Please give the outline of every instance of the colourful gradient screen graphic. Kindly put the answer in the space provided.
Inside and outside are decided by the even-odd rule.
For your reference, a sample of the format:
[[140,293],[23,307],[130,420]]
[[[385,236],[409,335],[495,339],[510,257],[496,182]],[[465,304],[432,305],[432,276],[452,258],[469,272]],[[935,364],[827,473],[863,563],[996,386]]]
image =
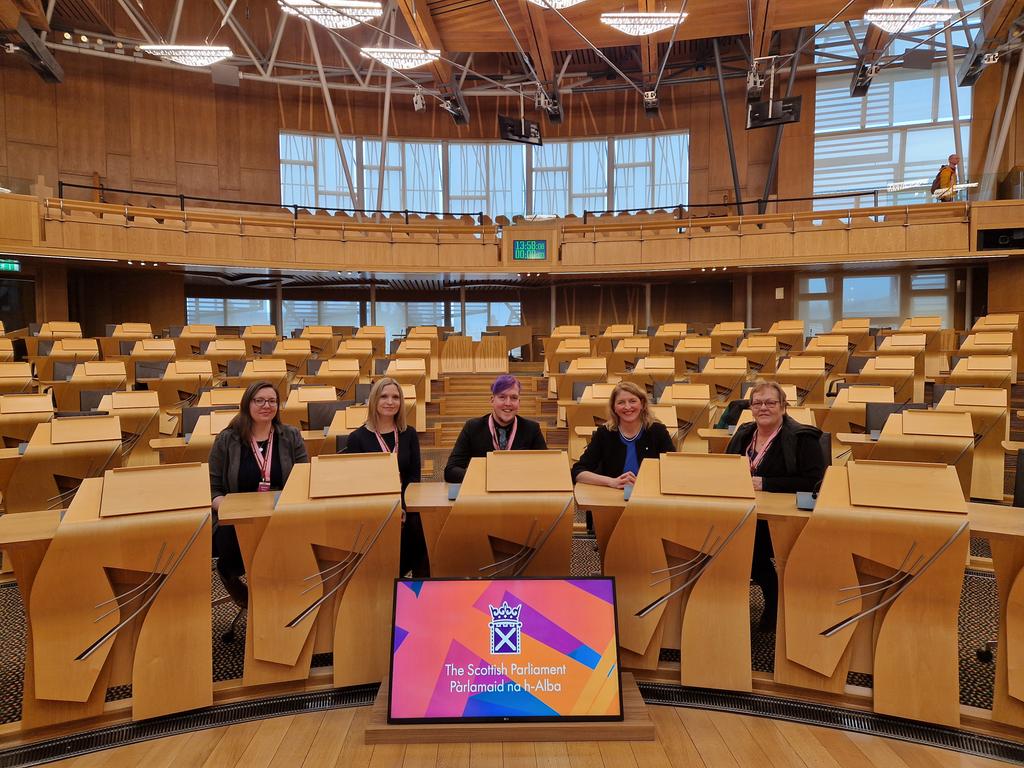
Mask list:
[[594,579],[414,580],[396,582],[395,615],[388,718],[391,722],[414,721],[493,720],[500,721],[561,719],[622,720],[613,579]]

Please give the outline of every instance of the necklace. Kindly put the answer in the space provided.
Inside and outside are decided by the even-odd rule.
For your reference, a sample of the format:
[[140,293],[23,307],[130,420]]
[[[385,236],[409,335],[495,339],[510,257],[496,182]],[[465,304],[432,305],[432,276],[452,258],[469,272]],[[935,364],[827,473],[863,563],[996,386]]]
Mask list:
[[627,442],[632,442],[636,440],[643,432],[642,426],[639,431],[631,437],[627,437],[622,431],[621,429],[619,430],[621,439]]

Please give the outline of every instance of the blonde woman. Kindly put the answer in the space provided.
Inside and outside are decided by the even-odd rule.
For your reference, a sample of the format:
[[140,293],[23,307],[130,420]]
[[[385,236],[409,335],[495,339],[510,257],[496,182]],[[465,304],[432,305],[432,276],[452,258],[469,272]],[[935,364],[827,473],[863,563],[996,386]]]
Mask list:
[[[404,409],[404,396],[400,385],[394,378],[386,377],[374,383],[369,394],[367,421],[350,434],[344,452],[350,454],[379,452],[396,453],[402,489],[404,506],[404,492],[409,483],[421,481],[421,457],[417,431],[406,424]],[[405,514],[402,525],[400,574],[405,575],[411,571],[417,576],[429,576],[429,569],[422,523],[418,514]]]
[[658,458],[661,453],[671,452],[675,449],[666,426],[655,419],[650,412],[648,395],[643,389],[630,382],[622,382],[613,389],[609,399],[609,420],[596,430],[585,452],[571,470],[574,482],[620,488],[634,484],[640,465],[645,458]]

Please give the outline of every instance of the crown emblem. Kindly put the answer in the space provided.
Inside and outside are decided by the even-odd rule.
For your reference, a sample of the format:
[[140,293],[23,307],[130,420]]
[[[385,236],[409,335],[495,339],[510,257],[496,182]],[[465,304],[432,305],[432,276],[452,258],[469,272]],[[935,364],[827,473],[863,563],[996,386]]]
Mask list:
[[503,601],[501,605],[497,608],[491,605],[489,607],[493,621],[518,621],[520,616],[522,605],[520,604],[513,607],[509,605],[507,601]]

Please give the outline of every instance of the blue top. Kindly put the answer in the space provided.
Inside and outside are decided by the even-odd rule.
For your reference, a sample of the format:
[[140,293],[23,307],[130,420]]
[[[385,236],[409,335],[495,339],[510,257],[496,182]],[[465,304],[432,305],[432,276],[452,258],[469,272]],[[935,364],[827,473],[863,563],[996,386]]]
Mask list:
[[639,433],[632,438],[628,439],[619,430],[618,435],[626,450],[626,455],[622,473],[631,472],[635,474],[639,473],[640,463],[637,452],[636,445],[637,440],[643,435],[644,431],[642,428]]

